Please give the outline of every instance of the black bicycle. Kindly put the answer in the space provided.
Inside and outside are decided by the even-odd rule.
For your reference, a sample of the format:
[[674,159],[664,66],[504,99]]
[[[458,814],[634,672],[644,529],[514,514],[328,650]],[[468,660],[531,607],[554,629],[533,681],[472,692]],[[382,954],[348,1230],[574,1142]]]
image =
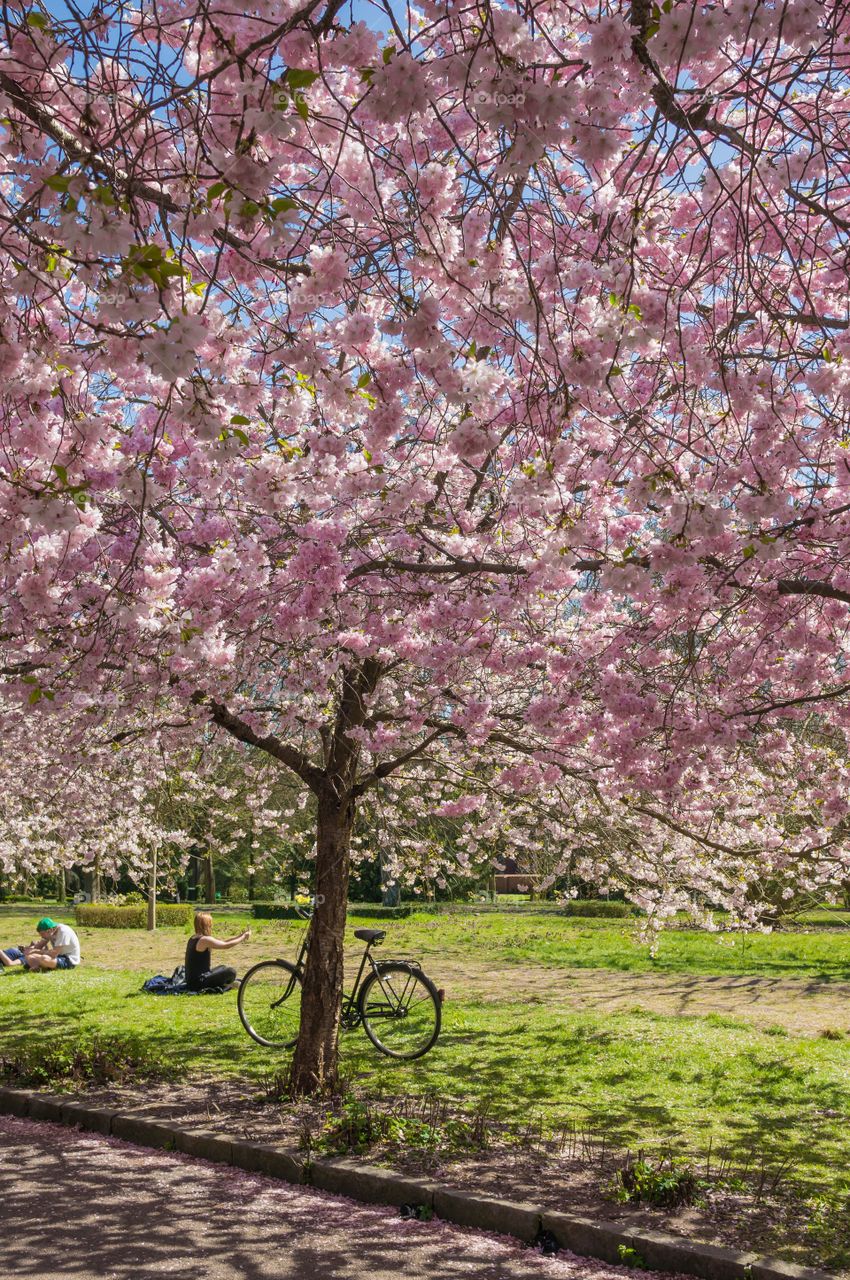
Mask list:
[[[361,1025],[374,1046],[384,1054],[397,1059],[412,1060],[422,1056],[432,1048],[440,1033],[442,995],[416,961],[404,959],[377,962],[370,952],[385,939],[386,930],[362,928],[355,930],[354,936],[366,944],[352,992],[342,997],[341,1025],[347,1030]],[[241,1022],[250,1036],[261,1045],[278,1048],[292,1048],[297,1040],[301,1014],[301,993],[309,930],[306,930],[295,964],[279,959],[260,962],[249,969],[242,980],[238,995],[238,1009]],[[302,911],[308,920],[313,912]]]

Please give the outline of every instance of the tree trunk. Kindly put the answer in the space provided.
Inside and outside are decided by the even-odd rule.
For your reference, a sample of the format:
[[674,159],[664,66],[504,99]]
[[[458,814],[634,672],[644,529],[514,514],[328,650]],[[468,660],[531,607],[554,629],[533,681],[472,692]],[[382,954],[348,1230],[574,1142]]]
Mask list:
[[340,803],[330,786],[318,798],[316,876],[316,906],[311,925],[303,988],[301,1025],[291,1068],[291,1087],[296,1094],[309,1094],[334,1090],[338,1080],[338,1041],[343,980],[343,949],[350,865],[350,845],[354,816],[354,802]]
[[155,846],[152,853],[152,858],[149,879],[147,907],[147,919],[146,926],[148,931],[154,931],[156,927],[157,883],[157,851]]
[[205,854],[204,865],[205,890],[208,903],[214,907],[215,903],[216,885],[212,850],[208,849]]
[[57,876],[57,900],[61,903],[65,903],[67,898],[66,879],[66,872],[64,867],[61,867]]

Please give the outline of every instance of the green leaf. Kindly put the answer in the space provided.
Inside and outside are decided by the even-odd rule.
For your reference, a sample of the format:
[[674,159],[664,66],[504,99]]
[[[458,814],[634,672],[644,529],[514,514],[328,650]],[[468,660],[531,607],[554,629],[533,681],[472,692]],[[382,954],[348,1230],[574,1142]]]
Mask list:
[[246,446],[250,444],[250,438],[248,434],[240,428],[237,427],[232,430],[231,434],[239,439],[242,444]]
[[28,702],[30,705],[34,705],[42,698],[42,692],[40,688],[37,687],[32,689],[28,697]]
[[58,464],[53,464],[52,468],[55,472],[62,485],[66,487],[68,486],[68,479],[67,470],[65,466]]
[[250,425],[251,419],[241,414],[235,414],[230,420],[232,424],[245,425]]
[[33,27],[37,29],[46,31],[50,29],[50,24],[47,16],[39,11],[34,11],[27,15],[26,21],[28,26]]
[[370,67],[359,68],[360,79],[364,82],[369,83],[375,74],[375,68]]
[[743,548],[743,557],[745,561],[753,557],[756,553],[756,549],[754,545],[749,544]]
[[298,202],[292,199],[283,197],[279,197],[272,201],[270,206],[275,215],[299,208]]
[[358,379],[356,384],[357,388],[365,388],[371,383],[371,375],[368,373],[362,373]]
[[209,188],[207,195],[208,202],[219,198],[225,191],[229,190],[228,183],[221,181],[219,181]]
[[304,98],[299,96],[295,101],[296,110],[302,120],[307,121],[309,116],[309,111],[307,103]]
[[284,82],[290,89],[295,90],[306,88],[312,85],[318,77],[319,73],[313,70],[294,68],[289,68],[286,72],[283,78]]
[[71,179],[69,176],[54,174],[45,179],[45,185],[51,189],[58,192],[67,192]]
[[382,60],[384,65],[388,64],[397,52],[395,45],[389,45],[382,50]]
[[615,291],[609,292],[609,302],[611,306],[619,306],[619,298]]

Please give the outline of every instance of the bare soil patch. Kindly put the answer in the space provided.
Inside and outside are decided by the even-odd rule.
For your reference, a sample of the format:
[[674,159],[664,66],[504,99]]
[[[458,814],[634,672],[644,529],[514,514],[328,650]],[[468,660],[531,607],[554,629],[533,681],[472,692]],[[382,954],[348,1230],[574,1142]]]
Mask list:
[[781,1026],[791,1034],[814,1035],[825,1029],[850,1030],[850,983],[798,978],[777,978],[746,975],[702,975],[620,972],[604,969],[553,969],[531,966],[506,968],[500,973],[484,972],[466,964],[457,966],[448,964],[446,978],[473,997],[492,1000],[512,999],[545,1003],[570,1004],[573,1009],[600,1008],[608,1012],[638,1009],[668,1016],[705,1016],[711,1014],[732,1018],[758,1027]]

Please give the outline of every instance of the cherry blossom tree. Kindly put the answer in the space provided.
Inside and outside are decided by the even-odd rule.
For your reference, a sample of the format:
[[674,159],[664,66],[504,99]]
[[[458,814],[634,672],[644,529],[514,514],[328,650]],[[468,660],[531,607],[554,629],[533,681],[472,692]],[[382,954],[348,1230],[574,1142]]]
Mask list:
[[174,742],[216,729],[286,768],[316,797],[316,894],[293,1085],[312,1089],[335,1075],[345,905],[355,807],[369,790],[418,787],[424,808],[466,820],[473,854],[499,821],[521,835],[532,796],[552,839],[581,846],[588,874],[619,877],[653,913],[727,900],[744,911],[763,868],[832,885],[845,876],[849,465],[847,459],[848,8],[834,0],[573,4],[376,6],[370,23],[348,21],[338,0],[279,0],[237,12],[211,0],[132,5],[115,0],[83,12],[7,6],[0,61],[4,170],[0,194],[0,526],[4,546],[3,677],[23,713],[59,721],[83,707]]

